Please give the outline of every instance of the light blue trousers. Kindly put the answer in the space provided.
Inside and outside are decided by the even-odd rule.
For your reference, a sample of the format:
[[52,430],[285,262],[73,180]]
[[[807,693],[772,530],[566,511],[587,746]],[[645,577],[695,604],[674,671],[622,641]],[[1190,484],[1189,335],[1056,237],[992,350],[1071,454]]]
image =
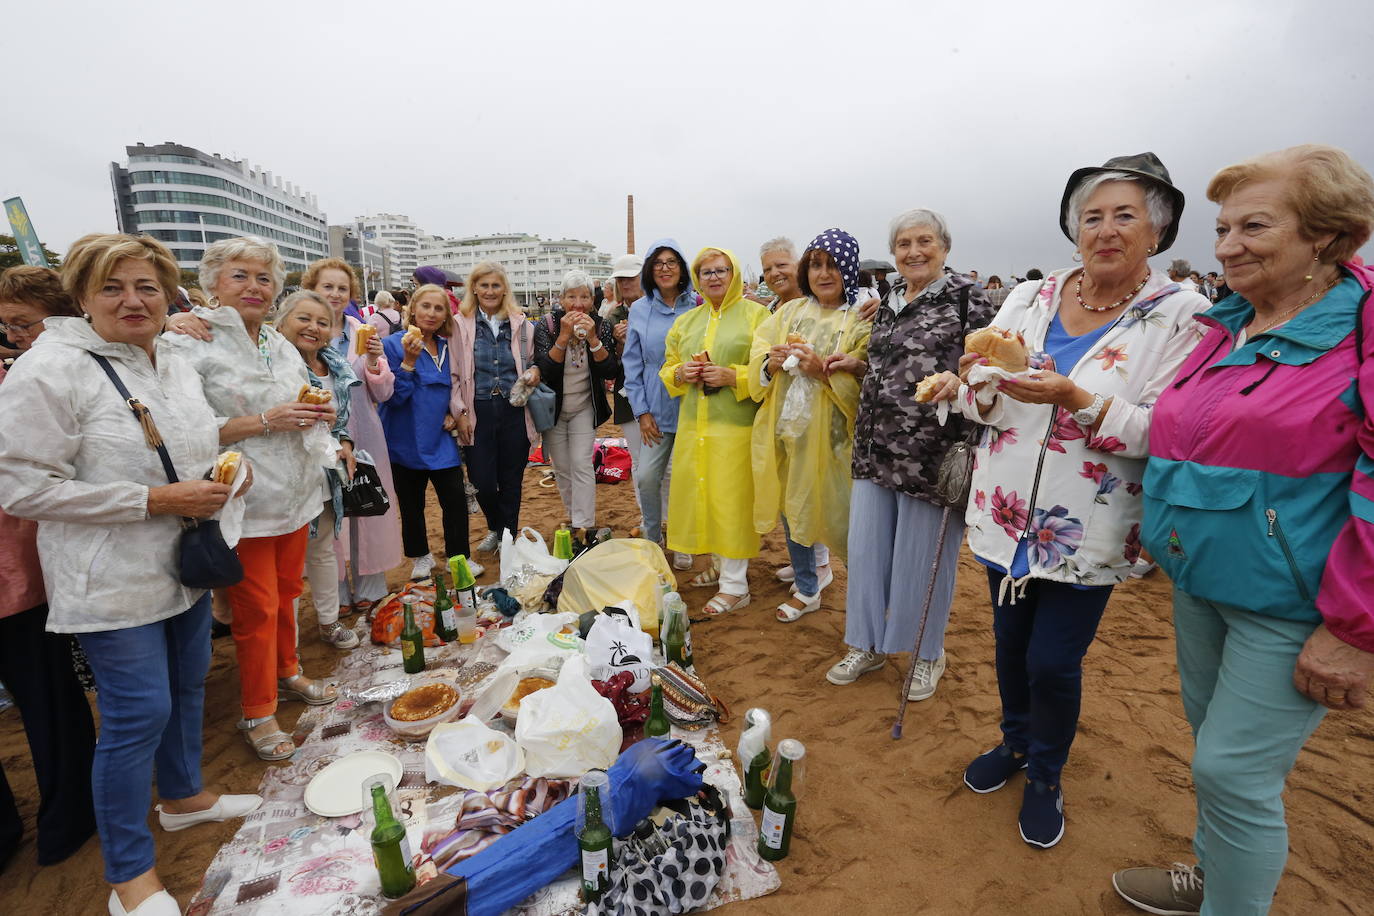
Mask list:
[[633,478],[643,519],[644,538],[657,542],[661,537],[662,524],[666,517],[666,495],[669,491],[671,478],[670,469],[675,433],[665,431],[660,442],[652,446],[641,442],[636,458]]
[[1203,916],[1257,916],[1268,913],[1287,858],[1288,840],[1282,797],[1285,781],[1303,744],[1323,718],[1326,709],[1299,693],[1291,680],[1296,661],[1315,624],[1263,616],[1241,608],[1200,599],[1176,588],[1174,592],[1174,617],[1183,704],[1196,740],[1192,769],[1197,801],[1197,822],[1193,850],[1204,870]]

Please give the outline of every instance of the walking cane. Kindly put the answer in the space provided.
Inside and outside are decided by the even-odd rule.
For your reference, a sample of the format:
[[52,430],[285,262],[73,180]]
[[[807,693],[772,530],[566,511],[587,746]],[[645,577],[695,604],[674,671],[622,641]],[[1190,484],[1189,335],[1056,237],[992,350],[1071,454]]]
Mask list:
[[905,712],[909,701],[908,695],[919,659],[919,651],[926,626],[945,541],[947,524],[951,513],[951,508],[947,506],[943,509],[933,562],[931,568],[923,606],[919,621],[918,629],[911,655],[911,659],[900,696],[896,720],[892,729],[892,739],[901,739]]

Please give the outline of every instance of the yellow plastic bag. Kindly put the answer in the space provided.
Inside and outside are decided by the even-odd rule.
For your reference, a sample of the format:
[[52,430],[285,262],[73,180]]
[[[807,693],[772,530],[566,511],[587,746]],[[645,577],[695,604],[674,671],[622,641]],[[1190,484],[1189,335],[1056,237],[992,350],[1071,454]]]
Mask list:
[[558,604],[558,611],[579,614],[617,605],[626,600],[632,601],[640,616],[641,628],[655,638],[659,635],[658,604],[660,576],[671,584],[676,580],[660,546],[646,539],[628,538],[607,541],[589,550],[575,559],[564,574],[563,587]]

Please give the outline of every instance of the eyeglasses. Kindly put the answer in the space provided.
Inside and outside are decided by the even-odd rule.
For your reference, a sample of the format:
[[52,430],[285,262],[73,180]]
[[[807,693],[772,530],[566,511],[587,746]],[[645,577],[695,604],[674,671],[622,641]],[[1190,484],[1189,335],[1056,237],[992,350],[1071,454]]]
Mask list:
[[0,332],[8,335],[14,333],[28,333],[31,329],[42,328],[45,319],[40,319],[36,321],[27,323],[10,323],[0,322]]
[[700,275],[705,279],[712,279],[728,277],[733,272],[729,267],[702,271]]
[[656,271],[667,271],[678,267],[676,260],[657,260],[652,263],[652,268]]

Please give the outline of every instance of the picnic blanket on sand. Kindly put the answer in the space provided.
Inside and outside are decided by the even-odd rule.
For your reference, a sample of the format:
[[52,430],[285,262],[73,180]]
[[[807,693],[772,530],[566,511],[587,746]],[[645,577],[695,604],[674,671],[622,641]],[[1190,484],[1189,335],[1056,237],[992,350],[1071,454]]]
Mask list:
[[[304,804],[304,790],[314,775],[337,759],[359,750],[382,750],[399,758],[405,771],[395,797],[412,849],[419,850],[418,874],[472,854],[569,794],[567,781],[521,778],[487,794],[425,783],[424,741],[409,741],[393,734],[382,719],[382,703],[361,704],[345,698],[330,706],[311,708],[301,716],[293,737],[299,750],[288,766],[269,768],[258,790],[265,802],[217,853],[187,911],[188,916],[265,916],[315,914],[331,916],[372,916],[385,906],[361,814],[332,819],[315,815]],[[775,868],[756,855],[757,828],[751,811],[743,804],[739,777],[716,727],[694,732],[675,729],[673,736],[691,744],[706,767],[704,779],[730,798],[732,822],[724,876],[708,900],[707,909],[769,894],[781,885]],[[431,668],[451,667],[466,691],[484,688],[505,652],[484,637],[471,646],[451,645],[425,651]],[[366,644],[341,659],[333,678],[345,696],[349,687],[362,688],[377,682],[379,672],[402,665],[399,649]],[[581,912],[576,872],[571,871],[509,912],[523,916],[556,916]]]

